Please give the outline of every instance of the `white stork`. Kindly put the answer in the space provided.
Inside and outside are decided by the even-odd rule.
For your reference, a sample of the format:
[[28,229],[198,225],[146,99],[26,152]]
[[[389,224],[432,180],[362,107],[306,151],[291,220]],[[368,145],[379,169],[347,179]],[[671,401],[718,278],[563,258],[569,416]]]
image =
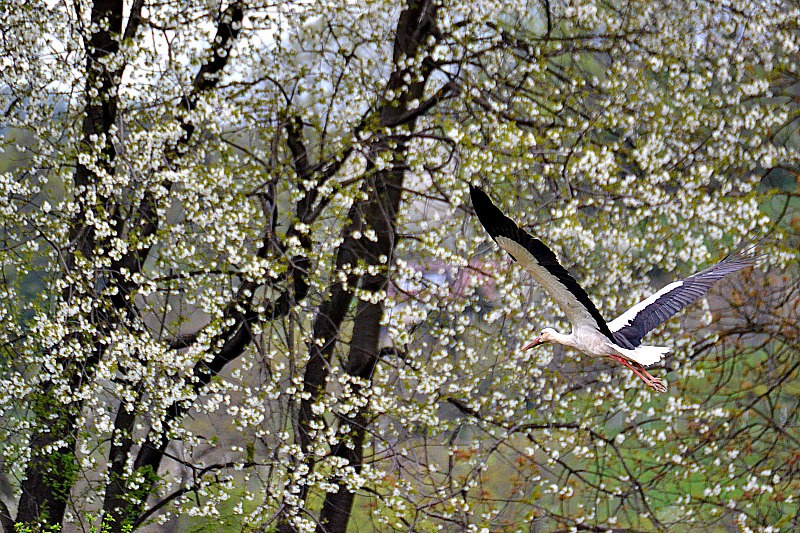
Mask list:
[[571,334],[560,333],[551,328],[546,328],[531,342],[522,348],[526,350],[543,343],[552,342],[577,349],[591,356],[608,357],[630,369],[650,387],[659,392],[666,392],[667,388],[663,381],[647,372],[643,367],[659,362],[670,349],[665,347],[641,345],[642,338],[650,331],[702,296],[721,278],[755,263],[755,259],[738,253],[727,257],[715,265],[680,281],[673,282],[631,308],[609,323],[605,321],[585,291],[558,261],[556,255],[544,244],[521,229],[498,209],[484,192],[470,185],[472,202],[478,218],[491,237],[531,274],[533,278],[546,290],[568,318],[572,326]]

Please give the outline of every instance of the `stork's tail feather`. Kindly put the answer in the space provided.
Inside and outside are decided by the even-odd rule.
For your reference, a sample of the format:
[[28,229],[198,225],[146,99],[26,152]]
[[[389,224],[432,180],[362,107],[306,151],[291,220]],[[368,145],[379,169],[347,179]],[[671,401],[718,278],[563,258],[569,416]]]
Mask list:
[[630,360],[638,363],[644,366],[648,366],[658,362],[671,350],[667,347],[653,346],[641,346],[641,345],[634,349],[624,349],[617,347],[616,349],[624,356]]

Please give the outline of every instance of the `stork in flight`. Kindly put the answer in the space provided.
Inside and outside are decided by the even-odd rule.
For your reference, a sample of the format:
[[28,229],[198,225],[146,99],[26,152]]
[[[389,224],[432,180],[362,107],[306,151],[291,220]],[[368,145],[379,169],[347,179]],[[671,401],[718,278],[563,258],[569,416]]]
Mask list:
[[670,349],[665,347],[641,345],[642,338],[650,331],[705,294],[717,281],[730,274],[755,263],[755,259],[739,253],[730,255],[715,265],[692,275],[681,281],[675,281],[637,304],[609,323],[605,321],[585,291],[558,261],[556,255],[544,244],[521,229],[498,209],[483,191],[470,185],[471,200],[478,218],[493,240],[526,269],[530,274],[549,294],[566,315],[572,326],[571,334],[560,333],[551,328],[546,328],[531,342],[522,348],[526,350],[543,343],[552,342],[577,349],[591,356],[608,357],[620,363],[632,371],[650,387],[659,392],[667,392],[667,387],[663,381],[647,372],[644,367],[659,362]]

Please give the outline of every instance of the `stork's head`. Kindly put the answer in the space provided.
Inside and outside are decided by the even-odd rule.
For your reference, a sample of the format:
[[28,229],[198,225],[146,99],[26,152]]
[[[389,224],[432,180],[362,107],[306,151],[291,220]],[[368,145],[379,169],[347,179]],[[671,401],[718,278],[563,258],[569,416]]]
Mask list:
[[544,328],[539,335],[532,341],[528,344],[523,347],[523,351],[529,349],[544,343],[554,342],[554,334],[557,332],[551,328]]

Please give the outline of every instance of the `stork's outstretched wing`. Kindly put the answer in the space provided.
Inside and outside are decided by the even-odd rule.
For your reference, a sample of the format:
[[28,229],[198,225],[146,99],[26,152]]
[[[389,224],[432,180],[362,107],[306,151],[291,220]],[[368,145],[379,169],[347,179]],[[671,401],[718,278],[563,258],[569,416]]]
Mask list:
[[531,274],[530,275],[545,289],[575,327],[593,327],[613,341],[613,336],[605,321],[585,291],[558,261],[554,253],[540,241],[521,229],[498,209],[484,192],[470,185],[470,190],[473,206],[480,221],[491,237]]
[[639,346],[645,335],[708,292],[715,283],[724,277],[741,269],[755,264],[757,258],[737,253],[727,257],[715,265],[692,275],[681,281],[673,282],[634,306],[609,323],[608,326],[618,340],[620,345],[625,346],[620,336],[633,347]]

